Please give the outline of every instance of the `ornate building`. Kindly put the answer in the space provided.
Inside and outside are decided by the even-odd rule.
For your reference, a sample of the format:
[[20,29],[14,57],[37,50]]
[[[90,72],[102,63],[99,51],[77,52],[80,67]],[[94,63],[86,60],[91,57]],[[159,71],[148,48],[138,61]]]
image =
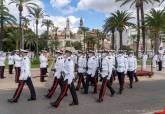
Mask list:
[[79,27],[79,31],[78,29],[77,33],[73,33],[71,30],[70,26],[70,22],[69,18],[67,18],[66,23],[66,28],[65,26],[64,30],[53,30],[50,36],[48,44],[51,44],[52,41],[57,40],[58,40],[60,44],[59,47],[59,48],[63,48],[69,46],[71,46],[72,42],[76,42],[77,41],[82,43],[82,47],[83,45],[84,36],[83,33],[81,29],[83,26],[83,20],[81,17],[79,24],[80,22]]

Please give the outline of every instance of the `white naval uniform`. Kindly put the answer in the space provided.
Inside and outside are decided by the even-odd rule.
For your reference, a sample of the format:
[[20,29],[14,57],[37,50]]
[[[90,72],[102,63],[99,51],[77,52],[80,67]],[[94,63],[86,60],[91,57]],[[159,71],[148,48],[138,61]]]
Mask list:
[[30,99],[28,99],[29,101],[32,100],[36,100],[36,93],[32,82],[30,76],[31,78],[31,73],[30,68],[31,70],[31,65],[30,60],[28,56],[24,56],[22,59],[21,64],[21,73],[19,79],[20,80],[18,86],[18,88],[17,88],[13,97],[14,98],[7,100],[12,103],[13,102],[17,102],[21,94],[23,88],[25,84],[25,82],[28,87],[30,91],[31,95]]
[[8,57],[8,65],[14,65],[14,56],[10,55]]
[[95,56],[93,56],[88,59],[87,68],[88,66],[87,74],[90,75],[92,76],[90,77],[94,77],[96,73],[97,68],[97,64]]
[[103,78],[107,77],[108,81],[111,77],[113,68],[113,57],[111,56],[107,56],[103,58],[102,64],[102,68],[101,77]]
[[128,59],[128,70],[126,71],[135,71],[137,68],[137,59],[133,56],[129,56]]
[[63,56],[59,56],[58,58],[57,56],[56,62],[54,66],[55,72],[54,77],[57,77],[58,80],[61,76],[62,71],[63,73],[64,65],[64,60]]
[[47,62],[48,60],[46,56],[45,58],[45,56],[41,54],[39,58],[40,62],[40,68],[47,68],[48,63]]
[[128,66],[128,62],[127,58],[126,58],[121,54],[120,54],[116,57],[117,65],[117,72],[121,72],[119,73],[123,72],[126,73],[127,71]]
[[4,78],[4,74],[5,64],[6,57],[3,55],[1,56],[0,57],[0,78]]
[[20,56],[16,54],[14,55],[15,67],[21,67],[22,56],[21,58]]
[[23,57],[23,58],[21,62],[21,71],[20,75],[19,80],[27,80],[30,76],[31,78],[31,64],[30,60],[28,56],[27,56]]
[[86,69],[86,57],[82,55],[81,55],[78,60],[78,73],[85,73]]
[[143,53],[142,60],[143,69],[146,69],[146,62],[147,64],[148,55],[144,54]]
[[4,68],[5,64],[6,57],[2,55],[1,57],[0,55],[0,66],[3,66]]
[[64,62],[64,75],[65,73],[64,81],[68,80],[68,84],[71,84],[74,78],[75,78],[74,73],[74,62],[71,57],[69,57],[65,59]]
[[165,55],[163,55],[162,60],[162,67],[165,68]]
[[152,58],[152,62],[153,66],[152,67],[156,68],[158,59],[158,55],[154,55],[153,60]]

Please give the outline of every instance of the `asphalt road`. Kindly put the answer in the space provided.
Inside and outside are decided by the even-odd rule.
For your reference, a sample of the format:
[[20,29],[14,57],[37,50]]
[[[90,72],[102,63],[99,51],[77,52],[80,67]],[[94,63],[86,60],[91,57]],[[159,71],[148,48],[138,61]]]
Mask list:
[[[48,81],[44,83],[40,83],[38,78],[33,78],[34,85],[36,89],[37,96],[37,100],[36,101],[28,102],[27,100],[30,96],[28,88],[25,86],[18,103],[14,104],[7,103],[7,99],[12,97],[13,94],[17,86],[18,85],[14,83],[14,76],[8,76],[4,80],[0,80],[0,114],[154,114],[152,113],[158,110],[162,110],[165,105],[165,72],[156,72],[153,78],[144,77],[140,77],[140,82],[134,84],[134,85],[133,89],[129,89],[127,84],[126,83],[125,89],[123,95],[117,95],[117,93],[114,97],[110,97],[110,93],[108,89],[107,89],[103,104],[97,103],[96,101],[98,97],[98,94],[93,95],[95,94],[90,93],[89,95],[85,95],[80,92],[82,91],[78,92],[79,104],[78,106],[70,107],[69,105],[72,101],[72,99],[69,90],[68,93],[69,93],[67,97],[65,97],[60,106],[58,109],[56,109],[50,106],[50,102],[51,102],[55,101],[59,94],[60,90],[58,88],[52,99],[48,100],[44,98],[44,96],[47,92],[48,89],[52,83],[52,79],[51,77],[47,79]],[[118,83],[114,83],[114,87],[117,92],[118,89]],[[92,93],[92,88],[90,90]]]

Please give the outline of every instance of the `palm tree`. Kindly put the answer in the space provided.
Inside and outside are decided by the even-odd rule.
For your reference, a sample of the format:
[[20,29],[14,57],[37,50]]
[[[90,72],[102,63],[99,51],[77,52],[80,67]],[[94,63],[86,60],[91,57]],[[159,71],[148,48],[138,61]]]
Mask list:
[[8,8],[6,8],[3,4],[3,0],[1,0],[0,11],[0,21],[1,25],[0,23],[1,28],[0,31],[0,49],[1,51],[3,46],[4,32],[4,24],[8,24],[11,25],[16,23],[16,18],[12,15],[10,14]]
[[123,35],[122,37],[123,32],[126,28],[127,27],[134,26],[134,24],[130,22],[129,21],[134,18],[131,16],[133,14],[126,12],[128,11],[120,11],[118,10],[114,13],[112,13],[112,17],[113,17],[115,22],[117,26],[116,27],[119,33],[120,39],[120,50],[122,48],[123,44]]
[[118,2],[122,2],[121,6],[125,5],[129,3],[131,3],[131,6],[129,7],[135,6],[136,7],[137,19],[137,45],[136,49],[137,47],[136,51],[137,57],[138,55],[139,46],[140,38],[140,10],[141,12],[141,22],[142,28],[141,26],[142,32],[143,44],[144,52],[145,50],[145,28],[144,24],[145,26],[144,19],[144,3],[149,4],[150,2],[150,4],[154,2],[155,1],[159,2],[159,0],[115,0]]
[[83,31],[84,37],[84,42],[83,40],[84,48],[84,52],[86,47],[85,46],[86,33],[88,30],[89,32],[89,28],[85,27],[83,27],[79,28]]
[[42,26],[46,26],[47,30],[47,39],[49,39],[49,33],[50,27],[54,27],[52,26],[54,25],[52,20],[48,19],[44,19],[42,22]]
[[30,24],[30,20],[26,17],[22,17],[22,24],[23,28],[28,28],[28,27]]
[[113,17],[109,17],[105,20],[105,24],[103,25],[103,29],[105,30],[102,30],[106,33],[107,33],[111,32],[112,34],[112,47],[111,47],[114,51],[115,47],[115,32],[116,26],[117,26],[115,21]]
[[85,43],[87,43],[87,50],[92,49],[93,51],[96,43],[96,37],[90,34],[89,34],[87,35],[86,35],[85,39]]
[[[48,19],[44,19],[42,22],[42,26],[46,26],[47,30],[47,41],[49,38],[49,33],[50,27],[54,27],[52,26],[54,25],[52,20]],[[48,48],[47,44],[46,47]]]
[[82,43],[78,41],[74,42],[73,41],[72,46],[77,50],[82,50]]
[[150,14],[146,14],[146,21],[145,19],[146,23],[146,26],[148,26],[150,30],[150,32],[151,30],[153,34],[154,32],[155,38],[155,45],[154,49],[155,53],[157,53],[159,48],[160,42],[160,32],[164,30],[165,30],[165,19],[164,21],[165,17],[165,9],[161,10],[159,10],[151,9],[149,13]]
[[10,0],[12,1],[8,4],[16,4],[17,8],[18,6],[19,16],[19,33],[20,37],[19,35],[20,39],[20,48],[24,49],[24,43],[22,25],[22,13],[25,6],[27,9],[30,9],[37,6],[36,4],[32,2],[34,0]]
[[30,48],[28,49],[31,50],[33,48],[31,47],[36,47],[37,41],[36,43],[36,38],[34,37],[30,37],[26,38],[25,42],[25,46]]
[[38,47],[38,30],[39,20],[45,16],[43,9],[39,7],[35,7],[30,9],[29,8],[29,12],[31,16],[35,19],[36,28],[36,32],[37,44],[37,50],[36,48],[37,52],[37,56],[38,54],[38,50],[39,52]]

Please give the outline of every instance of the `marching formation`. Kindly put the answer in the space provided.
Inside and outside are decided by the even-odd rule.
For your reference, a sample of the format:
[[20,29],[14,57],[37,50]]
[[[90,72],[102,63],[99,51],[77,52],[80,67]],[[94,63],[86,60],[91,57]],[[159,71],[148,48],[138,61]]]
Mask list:
[[[64,97],[67,97],[68,93],[68,88],[72,96],[73,102],[70,103],[70,106],[78,105],[79,103],[77,93],[80,89],[83,91],[84,95],[89,94],[90,89],[89,88],[90,86],[93,87],[93,94],[99,93],[97,102],[101,103],[104,101],[104,97],[107,88],[109,89],[112,97],[116,94],[120,95],[124,92],[125,78],[126,74],[129,79],[129,88],[133,88],[133,82],[138,80],[136,74],[137,64],[137,60],[135,56],[133,51],[127,52],[120,50],[118,52],[111,50],[102,50],[95,52],[91,50],[87,52],[79,51],[75,53],[69,47],[63,50],[56,51],[56,55],[55,60],[51,69],[51,72],[53,72],[54,79],[53,83],[51,87],[45,95],[46,98],[49,99],[53,96],[59,84],[61,91],[58,97],[54,102],[50,103],[52,106],[57,108],[60,104]],[[12,98],[7,101],[13,103],[17,103],[25,84],[25,82],[28,87],[31,95],[28,101],[36,100],[36,94],[31,77],[31,64],[30,59],[28,55],[28,50],[16,50],[14,54],[12,53],[8,53],[9,74],[13,74],[13,69],[15,66],[15,82],[18,83],[18,87],[15,92]],[[40,82],[46,82],[45,78],[47,75],[48,61],[47,52],[43,50],[40,54],[39,58],[40,62]],[[4,79],[4,72],[6,55],[2,51],[0,54],[0,78]],[[118,91],[114,90],[113,87],[114,80],[116,80],[116,76],[118,77],[119,87]],[[98,87],[99,83],[101,83],[101,87],[99,90]]]

